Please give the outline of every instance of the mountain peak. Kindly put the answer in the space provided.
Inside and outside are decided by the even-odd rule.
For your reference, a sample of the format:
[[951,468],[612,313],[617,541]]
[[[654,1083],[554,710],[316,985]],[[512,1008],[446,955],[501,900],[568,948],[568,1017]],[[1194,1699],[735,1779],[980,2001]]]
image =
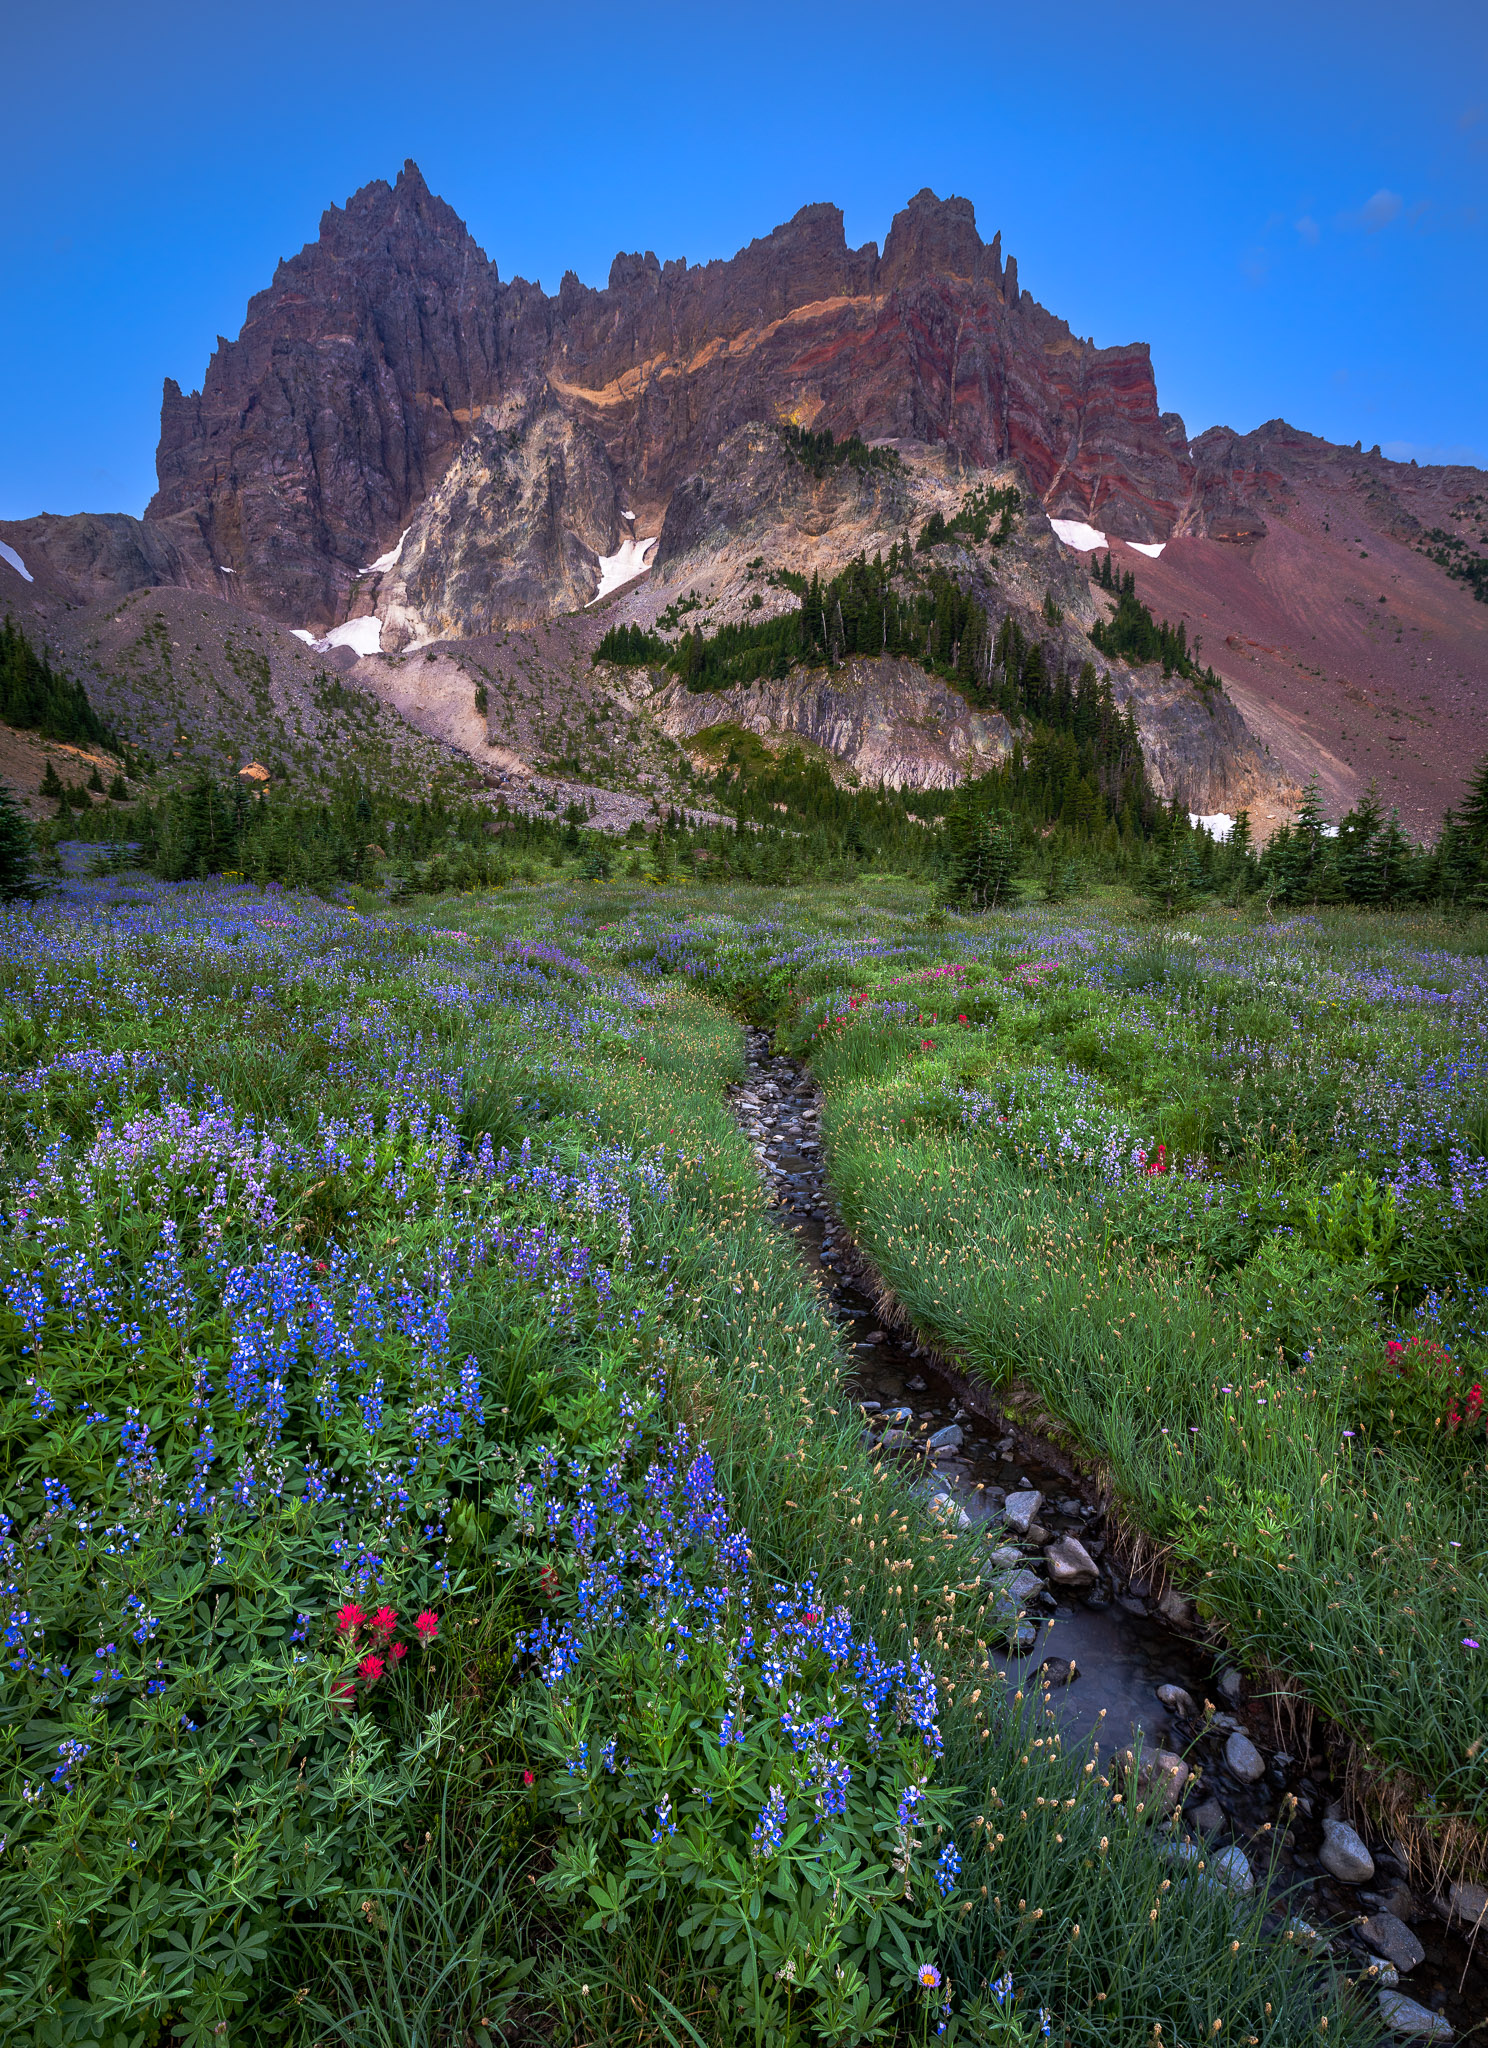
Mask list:
[[989,253],[978,233],[973,202],[957,195],[941,200],[929,187],[922,188],[894,218],[884,245],[879,284],[888,289],[935,274],[980,279],[990,274]]

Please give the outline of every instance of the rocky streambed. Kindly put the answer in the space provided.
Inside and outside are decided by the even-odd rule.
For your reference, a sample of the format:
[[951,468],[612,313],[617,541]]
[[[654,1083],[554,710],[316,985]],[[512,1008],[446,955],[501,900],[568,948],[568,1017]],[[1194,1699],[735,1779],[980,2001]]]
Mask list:
[[808,1070],[773,1051],[767,1032],[749,1030],[746,1082],[732,1092],[734,1111],[805,1263],[822,1284],[852,1360],[849,1386],[863,1410],[865,1441],[875,1457],[894,1461],[939,1517],[987,1536],[983,1575],[998,1592],[1005,1647],[996,1661],[1014,1688],[1041,1687],[1069,1745],[1096,1742],[1104,1755],[1141,1751],[1143,1796],[1182,1814],[1179,1855],[1204,1859],[1209,1873],[1242,1894],[1268,1885],[1277,1926],[1325,1951],[1378,1995],[1382,2020],[1397,2038],[1450,2041],[1488,2021],[1488,1890],[1466,1883],[1431,1897],[1414,1883],[1404,1845],[1359,1834],[1344,1816],[1345,1740],[1292,1695],[1254,1687],[1179,1591],[1144,1574],[1096,1482],[1076,1466],[1014,1399],[1004,1408],[947,1360],[924,1349],[881,1311],[882,1288],[841,1227],[826,1188],[818,1090]]

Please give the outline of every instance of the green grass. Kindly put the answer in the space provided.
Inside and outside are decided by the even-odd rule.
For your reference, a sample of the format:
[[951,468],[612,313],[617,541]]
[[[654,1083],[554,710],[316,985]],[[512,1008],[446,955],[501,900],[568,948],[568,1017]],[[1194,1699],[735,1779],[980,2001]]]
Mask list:
[[[1184,938],[1091,911],[969,922],[935,935],[861,907],[856,930],[895,941],[895,957],[851,964],[801,945],[784,990],[730,955],[724,981],[772,1010],[826,1087],[830,1177],[845,1219],[919,1329],[995,1386],[1027,1385],[1106,1474],[1129,1525],[1170,1556],[1175,1574],[1253,1667],[1299,1686],[1393,1781],[1386,1808],[1421,1824],[1427,1852],[1477,1855],[1488,1813],[1481,1756],[1488,1714],[1488,1644],[1488,1500],[1484,1435],[1443,1425],[1485,1368],[1483,1198],[1454,1213],[1447,1197],[1396,1214],[1371,1191],[1390,1166],[1370,1128],[1413,1063],[1475,1062],[1482,1029],[1481,931],[1386,917],[1337,915],[1269,929],[1227,916],[1188,921]],[[1179,1161],[1206,1158],[1200,1180],[1138,1176],[1113,1195],[1095,1169],[1049,1151],[1060,1131],[1123,1124]],[[1003,1114],[1010,1090],[1035,1083],[1042,1095],[1015,1135],[962,1124],[968,1094]],[[1484,1081],[1470,1072],[1453,1107],[1453,1141],[1482,1149]],[[1393,1362],[1385,1346],[1415,1334],[1447,1346]],[[1013,970],[1052,952],[1064,963],[1025,986]],[[916,978],[940,962],[969,962],[950,986]],[[839,923],[820,902],[814,924],[824,942]],[[1221,1183],[1233,1191],[1206,1210],[1198,1197]]]
[[[336,1246],[411,1273],[442,1233],[486,1221],[580,1231],[614,1264],[642,1334],[582,1312],[553,1324],[541,1291],[496,1260],[451,1300],[451,1352],[482,1361],[487,1433],[448,1464],[453,1561],[439,1643],[404,1694],[374,1692],[350,1721],[330,1704],[348,1660],[329,1619],[346,1590],[323,1565],[239,1560],[230,1687],[203,1663],[191,1678],[193,1718],[214,1716],[212,1778],[202,1791],[170,1701],[158,1749],[126,1700],[82,1779],[84,1793],[12,1843],[12,1868],[52,1875],[51,1980],[16,2039],[162,2044],[179,2024],[209,2041],[219,2013],[241,2039],[428,2041],[513,2040],[757,2042],[762,2023],[737,1964],[698,1946],[695,1882],[682,1867],[622,1914],[552,1887],[585,1846],[563,1769],[545,1750],[555,1703],[511,1664],[514,1629],[572,1609],[574,1586],[524,1532],[515,1487],[545,1442],[600,1469],[615,1452],[619,1395],[645,1402],[658,1363],[668,1390],[655,1429],[684,1423],[707,1442],[760,1589],[812,1579],[892,1656],[916,1647],[938,1667],[944,1754],[935,1772],[964,1868],[936,1953],[957,1995],[951,2040],[1012,2044],[1041,2004],[1063,2043],[1231,2040],[1363,2042],[1378,2028],[1333,1971],[1262,1935],[1260,1907],[1180,1878],[1153,1819],[1095,1759],[1065,1753],[1041,1700],[1009,1698],[990,1660],[991,1600],[973,1540],[949,1534],[863,1452],[839,1340],[766,1199],[723,1092],[742,1072],[741,1028],[719,999],[744,987],[786,1015],[804,1000],[798,969],[773,957],[807,932],[851,949],[869,924],[930,958],[946,939],[924,923],[925,896],[886,879],[856,893],[685,895],[577,884],[463,897],[365,926],[287,897],[264,898],[238,936],[170,909],[199,899],[151,885],[157,907],[115,942],[106,919],[48,928],[60,967],[14,951],[6,971],[9,1140],[17,1172],[63,1128],[79,1152],[99,1128],[98,1088],[59,1071],[39,1098],[24,1083],[41,1060],[81,1048],[154,1055],[114,1113],[216,1093],[284,1139],[314,1140],[324,1115],[385,1117],[417,1085],[465,1127],[569,1164],[601,1145],[664,1158],[669,1197],[632,1200],[632,1236],[571,1198],[440,1183],[416,1118],[388,1124],[375,1172],[355,1146],[344,1166],[287,1168],[275,1220],[255,1234],[236,1208],[224,1218],[232,1259],[258,1257],[268,1240],[322,1257]],[[931,1207],[923,1173],[960,1155],[941,1132],[902,1162],[903,1240],[868,1200],[887,1080],[846,1039],[819,1057],[830,1091],[834,1174],[859,1227],[915,1269],[914,1231],[955,1227],[956,1200]],[[18,1526],[30,1526],[42,1468],[103,1490],[122,1485],[85,1431],[33,1418],[25,1377],[37,1368],[6,1325],[4,1422]],[[162,1447],[193,1363],[177,1329],[162,1317],[137,1369],[49,1336],[58,1395],[146,1400]],[[190,1186],[140,1186],[80,1203],[68,1227],[138,1264],[175,1213],[198,1285],[212,1269]],[[125,1968],[116,1929],[128,1925],[134,1962],[169,1953],[168,1931],[202,1923],[225,1956],[187,1998]],[[574,1679],[575,1709],[622,1718],[638,1755],[690,1698],[680,1678],[650,1706],[628,1698],[596,1668]],[[300,1853],[297,1756],[310,1756],[323,1880],[313,1901],[283,1882],[275,1856]],[[823,2003],[791,1998],[770,1978],[771,2042],[870,2038],[825,2030]],[[139,1772],[180,1788],[122,1845],[130,1782],[105,1747],[133,1743]],[[533,943],[523,981],[498,998],[464,996],[513,939]],[[801,1915],[829,1911],[834,1867],[806,1845],[795,1873]],[[673,929],[720,970],[712,983],[649,971]],[[7,1810],[21,1816],[25,1714],[2,1721]],[[880,2039],[919,2040],[935,2015],[896,1994]],[[1023,2016],[1011,2027],[977,2003],[1003,1971],[1016,1978]],[[313,1609],[309,1672],[285,1644],[284,1604]],[[937,1246],[935,1282],[914,1305],[929,1327],[954,1299]],[[165,1523],[141,1556],[165,1584],[174,1559]],[[1031,1275],[1044,1212],[1009,1245]],[[738,912],[789,918],[789,930],[746,930]],[[2,1930],[14,1956],[24,1947],[27,1906]],[[188,1631],[170,1639],[172,1661],[200,1654]],[[244,1977],[248,1925],[267,1953]],[[424,1566],[410,1525],[407,1592]],[[717,1724],[677,1736],[705,1752]],[[405,1394],[390,1353],[389,1409]],[[93,1799],[107,1764],[115,1806]],[[311,1541],[304,1510],[283,1525]]]

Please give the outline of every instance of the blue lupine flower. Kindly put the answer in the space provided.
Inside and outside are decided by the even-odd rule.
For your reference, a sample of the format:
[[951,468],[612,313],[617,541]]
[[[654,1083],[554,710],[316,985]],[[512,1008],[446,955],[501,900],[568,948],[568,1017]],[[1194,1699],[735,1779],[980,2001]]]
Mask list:
[[773,1786],[752,1832],[752,1840],[761,1859],[767,1860],[775,1855],[782,1845],[788,1820],[788,1810],[785,1792],[778,1786]]

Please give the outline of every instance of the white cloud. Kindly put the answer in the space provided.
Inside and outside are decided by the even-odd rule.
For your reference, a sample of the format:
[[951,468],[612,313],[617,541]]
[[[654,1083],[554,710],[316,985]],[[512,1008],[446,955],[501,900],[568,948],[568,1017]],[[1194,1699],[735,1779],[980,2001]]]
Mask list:
[[1320,230],[1315,220],[1305,215],[1295,222],[1295,230],[1307,246],[1316,246],[1320,238]]
[[1397,219],[1402,211],[1404,203],[1401,195],[1382,187],[1372,195],[1358,211],[1342,213],[1338,218],[1338,225],[1348,229],[1362,229],[1367,233],[1377,233]]

